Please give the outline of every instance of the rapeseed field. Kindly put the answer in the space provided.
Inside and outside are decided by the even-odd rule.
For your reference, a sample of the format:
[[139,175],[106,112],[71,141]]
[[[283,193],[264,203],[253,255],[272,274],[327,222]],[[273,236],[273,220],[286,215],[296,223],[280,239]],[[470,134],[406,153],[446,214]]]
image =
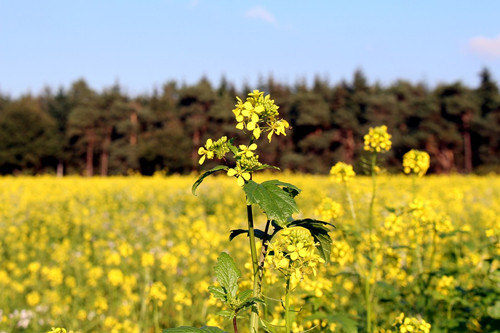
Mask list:
[[[206,180],[194,196],[190,191],[196,176],[165,176],[158,174],[152,177],[131,176],[102,178],[8,177],[0,177],[0,332],[47,332],[53,327],[64,327],[70,332],[159,332],[166,327],[216,325],[230,329],[231,325],[216,314],[221,304],[209,294],[207,287],[214,284],[213,267],[221,251],[230,252],[244,274],[239,285],[251,285],[251,268],[246,237],[240,236],[229,242],[229,230],[246,227],[246,207],[244,194],[231,176],[221,175]],[[336,182],[333,177],[294,174],[285,172],[278,177],[303,189],[297,200],[301,212],[294,217],[312,217],[333,223],[337,228],[330,233],[333,240],[329,265],[319,265],[317,275],[304,276],[299,290],[293,294],[294,331],[352,331],[365,315],[366,290],[370,290],[375,332],[403,332],[406,327],[432,327],[432,332],[493,332],[500,319],[500,176],[430,176],[378,175],[372,230],[367,232],[371,185],[370,177],[356,176],[345,182]],[[271,293],[266,295],[265,319],[274,325],[283,325],[283,307],[279,298],[282,280],[266,270],[264,281]],[[256,227],[263,227],[265,215],[255,211]],[[275,178],[273,174],[256,175],[259,180]],[[367,252],[374,254],[375,262],[368,262]],[[365,280],[373,287],[364,289]]]

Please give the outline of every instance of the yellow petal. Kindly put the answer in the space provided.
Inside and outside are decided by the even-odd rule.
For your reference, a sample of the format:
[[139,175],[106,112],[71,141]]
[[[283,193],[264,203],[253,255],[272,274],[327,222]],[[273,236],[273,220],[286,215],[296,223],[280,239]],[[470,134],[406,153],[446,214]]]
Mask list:
[[244,177],[244,180],[248,180],[246,181],[250,180],[251,176],[250,173],[246,172],[245,172],[241,175],[243,179]]
[[245,182],[243,178],[244,177],[238,177],[237,180],[237,185],[241,186],[240,187],[244,186]]
[[199,163],[201,165],[204,163],[206,156],[204,155],[200,158]]
[[257,123],[259,120],[259,118],[257,114],[255,113],[253,113],[251,117],[252,122],[253,122]]
[[236,170],[231,168],[231,169],[228,170],[227,173],[228,176],[235,176],[237,174]]
[[257,139],[261,138],[260,137],[261,132],[260,127],[256,127],[253,131],[253,136]]

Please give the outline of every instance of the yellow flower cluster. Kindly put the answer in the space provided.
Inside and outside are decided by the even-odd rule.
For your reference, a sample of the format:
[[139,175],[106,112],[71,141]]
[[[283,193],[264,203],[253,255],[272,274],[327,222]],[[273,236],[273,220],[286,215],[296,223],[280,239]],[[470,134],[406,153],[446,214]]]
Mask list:
[[385,125],[375,127],[373,128],[369,128],[368,134],[364,135],[364,150],[372,152],[386,152],[390,150],[392,145],[391,138],[392,137],[387,131],[387,126]]
[[52,329],[46,333],[67,333],[67,330],[64,328],[58,328],[60,327],[56,328],[52,327]]
[[160,281],[155,281],[151,286],[149,292],[149,298],[157,302],[159,306],[163,306],[163,302],[167,300],[167,289],[164,284]]
[[352,166],[343,162],[338,162],[333,166],[332,166],[330,170],[330,174],[336,183],[345,183],[352,179],[356,174],[355,173]]
[[406,317],[404,313],[401,313],[396,319],[394,325],[398,330],[398,332],[405,333],[430,333],[431,325],[421,318],[413,317]]
[[237,103],[232,111],[234,114],[238,123],[236,126],[237,129],[250,131],[255,139],[259,139],[262,131],[268,131],[268,140],[271,142],[273,134],[280,135],[286,135],[285,131],[289,126],[288,122],[283,119],[279,119],[278,106],[274,104],[274,100],[270,99],[269,94],[264,97],[264,93],[257,90],[254,90],[247,98],[244,103],[238,96],[237,99]]
[[445,275],[441,277],[440,277],[437,283],[436,291],[442,295],[445,296],[452,294],[455,289],[456,285],[456,281],[454,277]]
[[324,221],[330,222],[335,220],[340,217],[343,213],[343,209],[341,204],[335,201],[328,197],[324,197],[318,207],[315,210],[314,214],[321,217],[320,218]]
[[198,149],[198,154],[202,156],[199,158],[199,164],[202,165],[206,159],[213,159],[215,156],[220,159],[224,157],[230,150],[227,144],[227,138],[228,137],[224,136],[214,142],[211,138],[207,139],[205,146]]
[[302,278],[303,274],[311,274],[316,275],[317,267],[319,263],[324,263],[324,261],[316,252],[317,245],[310,233],[307,229],[300,227],[293,227],[291,228],[284,228],[273,240],[269,245],[269,251],[266,259],[269,264],[281,272],[286,276],[290,276],[291,286],[296,286]]
[[428,153],[423,151],[413,149],[404,154],[403,159],[403,164],[404,174],[408,174],[412,173],[417,175],[420,177],[424,176],[428,169],[430,165],[430,157]]

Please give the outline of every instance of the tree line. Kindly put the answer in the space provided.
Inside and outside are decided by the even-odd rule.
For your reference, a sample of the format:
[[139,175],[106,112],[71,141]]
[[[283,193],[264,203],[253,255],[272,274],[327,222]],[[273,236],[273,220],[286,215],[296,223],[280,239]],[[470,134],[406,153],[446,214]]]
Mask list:
[[232,110],[238,96],[243,99],[253,88],[263,91],[274,99],[283,118],[289,122],[292,128],[288,135],[277,137],[269,144],[262,145],[260,160],[265,163],[296,171],[312,173],[327,173],[332,165],[338,161],[343,161],[361,169],[363,164],[363,136],[370,127],[385,124],[392,135],[393,149],[385,155],[388,171],[400,171],[402,155],[411,149],[426,150],[431,156],[430,172],[439,173],[499,172],[500,168],[500,91],[487,68],[479,74],[480,84],[475,88],[466,87],[460,82],[439,85],[432,89],[421,83],[415,84],[402,80],[385,87],[378,84],[369,85],[362,71],[356,71],[350,81],[342,81],[333,85],[318,77],[311,86],[301,81],[292,86],[278,83],[271,77],[261,81],[256,88],[245,86],[238,90],[223,77],[217,87],[204,78],[191,85],[168,82],[150,94],[133,97],[127,96],[118,84],[99,92],[95,91],[82,79],[76,81],[67,89],[60,88],[55,92],[47,88],[37,96],[29,94],[14,99],[0,93],[0,174],[46,174],[118,175],[132,172],[150,175],[163,169],[169,173],[188,173],[199,170],[197,149],[210,137],[238,137]]

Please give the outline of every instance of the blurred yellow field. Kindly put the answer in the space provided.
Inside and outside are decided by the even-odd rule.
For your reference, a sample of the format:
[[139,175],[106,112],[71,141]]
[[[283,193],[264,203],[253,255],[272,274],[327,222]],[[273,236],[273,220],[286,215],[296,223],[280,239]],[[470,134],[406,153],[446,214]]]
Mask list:
[[[246,237],[240,236],[229,242],[229,230],[246,226],[245,195],[232,178],[224,175],[206,180],[199,188],[196,197],[190,191],[196,176],[156,176],[150,177],[83,178],[75,177],[0,177],[0,332],[46,332],[52,327],[64,327],[75,332],[154,332],[158,329],[183,325],[201,326],[207,324],[231,325],[215,315],[219,306],[206,289],[214,283],[212,267],[221,251],[229,251],[244,274],[241,286],[249,285],[250,265]],[[373,274],[375,326],[379,332],[388,332],[397,316],[402,312],[421,316],[435,328],[456,327],[472,332],[486,332],[498,323],[500,303],[500,248],[499,243],[500,177],[452,176],[417,178],[414,185],[410,176],[379,176],[375,209],[375,228],[371,242],[366,238],[367,218],[371,187],[370,178],[356,176],[346,188],[325,176],[298,175],[286,173],[279,174],[280,180],[292,183],[303,190],[297,199],[301,213],[296,216],[330,220],[338,228],[330,233],[333,239],[330,264],[321,267],[316,277],[305,277],[301,289],[293,294],[296,311],[294,331],[308,330],[343,331],[342,317],[358,322],[363,316],[363,276],[367,276],[366,245],[372,243],[377,255]],[[265,316],[268,321],[278,325],[283,324],[282,307],[271,295],[266,295],[268,304]],[[265,283],[277,285],[271,290],[283,288],[278,275],[266,274]],[[255,216],[257,227],[261,227],[266,220],[256,208]],[[257,178],[274,178],[271,173]]]

